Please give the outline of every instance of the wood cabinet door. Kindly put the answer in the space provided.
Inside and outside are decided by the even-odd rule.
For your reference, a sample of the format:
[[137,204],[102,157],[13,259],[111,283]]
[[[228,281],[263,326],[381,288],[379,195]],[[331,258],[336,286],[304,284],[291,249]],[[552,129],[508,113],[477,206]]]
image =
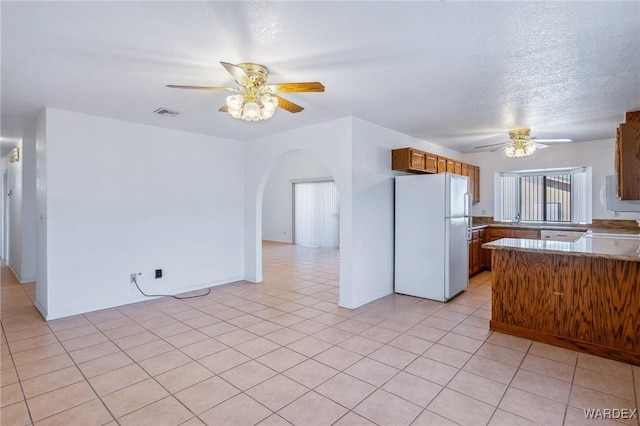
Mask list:
[[474,176],[473,179],[473,190],[471,191],[472,195],[473,202],[479,202],[480,200],[480,170],[478,166],[473,166],[473,168],[472,172]]
[[482,268],[482,255],[481,242],[479,238],[472,240],[472,247],[473,267],[474,265],[473,273],[479,272]]
[[640,124],[632,123],[625,123],[620,125],[620,132],[617,158],[619,162],[618,169],[619,169],[618,178],[619,198],[623,200],[640,200]]
[[473,275],[474,274],[473,253],[472,241],[468,241],[468,273],[469,277]]
[[621,196],[621,187],[620,183],[621,177],[620,166],[621,162],[620,155],[621,146],[620,137],[621,137],[620,130],[620,126],[616,130],[615,153],[614,161],[615,171],[617,178],[618,183],[617,188],[617,197],[620,198]]
[[480,229],[479,232],[479,250],[480,254],[479,255],[480,261],[479,270],[483,270],[489,266],[491,265],[487,265],[485,261],[486,259],[486,252],[487,252],[491,250],[481,248],[483,243],[487,242],[488,235],[486,229]]
[[[556,272],[560,266],[556,264],[560,256],[554,257],[536,253],[502,250],[496,250],[493,256],[492,280],[500,286],[493,284],[492,295],[492,320],[516,326],[548,333],[553,333],[556,322],[559,318],[559,307],[556,293],[558,288]],[[527,265],[526,269],[520,265]]]
[[426,153],[422,151],[416,150],[410,150],[410,169],[418,171],[426,171]]
[[451,173],[455,173],[455,164],[454,160],[450,159],[447,159],[447,167],[446,171]]
[[473,203],[474,202],[478,202],[476,201],[475,188],[475,179],[474,166],[469,166],[469,171],[468,175],[469,179],[468,182],[468,191],[471,195]]
[[426,153],[425,160],[425,171],[429,173],[438,173],[438,157],[432,154],[428,153]]
[[461,172],[462,176],[466,176],[469,177],[470,175],[469,173],[470,165],[465,163],[462,163],[461,168]]
[[481,249],[482,251],[482,259],[483,267],[484,269],[488,269],[490,270],[492,266],[491,263],[492,258],[491,257],[492,253],[492,249]]
[[460,175],[462,174],[462,163],[458,161],[454,161],[454,173]]
[[447,171],[447,158],[445,157],[438,157],[437,160],[437,173],[442,173]]

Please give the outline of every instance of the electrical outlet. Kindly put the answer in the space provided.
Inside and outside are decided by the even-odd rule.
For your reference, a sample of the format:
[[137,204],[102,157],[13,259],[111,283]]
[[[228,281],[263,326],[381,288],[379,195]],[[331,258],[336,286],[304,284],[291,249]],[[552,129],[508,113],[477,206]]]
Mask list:
[[130,276],[130,283],[134,283],[136,282],[136,278],[138,275],[138,273],[131,273]]
[[488,214],[487,213],[487,212],[484,208],[482,211],[483,216],[484,215]]
[[162,278],[162,269],[156,269],[155,272],[155,278],[157,279]]
[[615,217],[619,217],[619,212],[618,211],[614,211],[614,215]]

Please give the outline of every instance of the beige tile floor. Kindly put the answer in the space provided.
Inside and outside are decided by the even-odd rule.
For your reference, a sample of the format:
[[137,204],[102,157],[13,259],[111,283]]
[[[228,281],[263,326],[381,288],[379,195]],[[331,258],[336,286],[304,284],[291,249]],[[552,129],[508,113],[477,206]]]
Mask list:
[[[338,283],[338,252],[282,244],[264,243],[264,284],[241,282],[214,288],[209,296],[181,301],[162,298],[45,323],[33,307],[34,285],[19,285],[3,263],[2,271],[1,425],[257,425],[421,425],[620,424],[585,419],[583,408],[637,408],[640,391],[640,368],[489,331],[491,274],[486,272],[474,277],[467,292],[446,304],[394,294],[352,311],[337,307]],[[638,426],[637,418],[619,422]]]

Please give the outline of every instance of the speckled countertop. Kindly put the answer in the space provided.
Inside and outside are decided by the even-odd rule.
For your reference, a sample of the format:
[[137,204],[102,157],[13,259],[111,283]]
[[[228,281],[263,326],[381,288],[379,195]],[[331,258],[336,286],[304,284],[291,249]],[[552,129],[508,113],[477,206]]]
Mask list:
[[602,238],[585,236],[574,242],[543,240],[506,238],[483,244],[482,247],[487,249],[502,250],[513,250],[539,253],[606,258],[620,260],[640,262],[640,238],[635,239],[610,237]]

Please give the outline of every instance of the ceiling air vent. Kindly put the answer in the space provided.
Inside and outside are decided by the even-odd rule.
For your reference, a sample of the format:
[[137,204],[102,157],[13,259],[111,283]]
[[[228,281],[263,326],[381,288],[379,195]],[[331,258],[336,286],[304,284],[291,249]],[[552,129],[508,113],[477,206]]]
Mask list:
[[155,110],[154,113],[160,115],[172,116],[176,116],[180,114],[180,112],[170,110],[166,108],[162,107]]

